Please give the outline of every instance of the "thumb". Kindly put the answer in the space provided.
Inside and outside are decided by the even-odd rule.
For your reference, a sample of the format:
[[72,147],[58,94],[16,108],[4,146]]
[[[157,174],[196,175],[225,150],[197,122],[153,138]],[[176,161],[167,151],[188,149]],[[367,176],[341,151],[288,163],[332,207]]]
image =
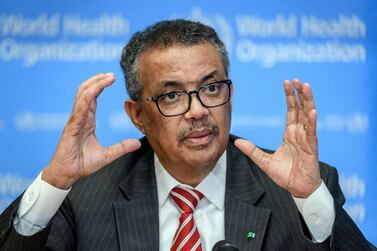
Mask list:
[[136,150],[140,148],[141,144],[139,140],[135,139],[126,139],[119,143],[118,143],[106,148],[106,164],[110,163],[123,155]]
[[243,139],[239,139],[235,140],[235,146],[255,163],[260,167],[263,169],[264,165],[269,162],[267,160],[269,155],[260,149],[253,143],[247,140]]

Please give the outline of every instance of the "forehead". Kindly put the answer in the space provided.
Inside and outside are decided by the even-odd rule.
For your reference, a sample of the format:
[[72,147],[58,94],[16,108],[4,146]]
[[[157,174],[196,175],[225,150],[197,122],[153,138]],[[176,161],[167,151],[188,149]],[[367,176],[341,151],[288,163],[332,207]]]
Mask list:
[[226,76],[223,63],[217,49],[212,45],[208,43],[204,43],[200,44],[187,46],[176,45],[162,49],[153,48],[148,50],[141,55],[139,63],[139,76],[144,92],[152,91],[161,88],[167,82],[177,82],[190,85],[193,84],[197,84],[205,77],[212,74],[214,78],[225,78]]

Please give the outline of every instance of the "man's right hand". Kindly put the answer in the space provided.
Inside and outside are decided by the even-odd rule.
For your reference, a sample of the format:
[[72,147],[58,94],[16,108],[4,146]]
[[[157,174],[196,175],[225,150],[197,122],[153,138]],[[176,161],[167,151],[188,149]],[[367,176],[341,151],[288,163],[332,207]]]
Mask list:
[[42,180],[60,189],[67,189],[81,177],[90,175],[119,157],[140,147],[140,142],[135,139],[128,139],[108,147],[104,147],[100,145],[95,135],[96,121],[95,117],[96,109],[96,99],[104,89],[112,84],[115,80],[115,76],[111,73],[105,74],[98,74],[81,84],[77,92],[73,109],[69,119],[65,127],[57,148],[52,159],[42,173]]

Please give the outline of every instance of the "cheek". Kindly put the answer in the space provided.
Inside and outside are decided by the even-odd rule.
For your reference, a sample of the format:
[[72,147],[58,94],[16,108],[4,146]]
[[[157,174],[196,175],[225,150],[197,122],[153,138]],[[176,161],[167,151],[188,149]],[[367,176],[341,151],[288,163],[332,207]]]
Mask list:
[[224,107],[220,110],[213,114],[215,118],[216,122],[216,124],[224,130],[228,131],[230,127],[231,117],[231,106],[229,105]]
[[146,136],[150,139],[153,139],[158,142],[163,142],[161,141],[167,142],[176,141],[176,137],[178,129],[178,123],[172,119],[164,117],[158,113],[159,114],[156,114],[152,111],[147,111],[144,122],[145,120],[144,127]]

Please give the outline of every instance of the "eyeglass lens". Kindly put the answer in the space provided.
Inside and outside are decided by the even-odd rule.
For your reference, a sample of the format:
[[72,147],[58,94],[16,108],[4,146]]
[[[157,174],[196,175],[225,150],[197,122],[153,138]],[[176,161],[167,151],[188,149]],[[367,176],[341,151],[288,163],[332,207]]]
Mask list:
[[202,105],[206,107],[214,107],[219,106],[224,104],[228,101],[229,97],[229,87],[227,81],[220,81],[216,82],[202,86],[196,91],[187,92],[185,91],[175,91],[167,93],[163,95],[158,98],[157,103],[159,109],[162,114],[166,116],[173,116],[177,115],[182,114],[188,111],[190,107],[190,99],[191,94],[196,93],[198,94],[197,98],[198,98]]

